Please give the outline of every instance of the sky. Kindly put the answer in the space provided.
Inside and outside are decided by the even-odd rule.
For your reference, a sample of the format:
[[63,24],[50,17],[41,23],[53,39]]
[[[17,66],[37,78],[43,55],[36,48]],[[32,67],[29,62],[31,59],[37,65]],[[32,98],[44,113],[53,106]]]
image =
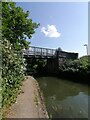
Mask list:
[[33,34],[31,39],[26,39],[31,42],[30,46],[42,47],[56,49],[59,47],[64,51],[71,52],[79,53],[79,57],[80,57],[87,54],[86,49],[87,48],[83,45],[86,44],[88,44],[88,2],[18,2],[17,1],[16,6],[21,6],[25,12],[26,11],[29,10],[30,12],[29,18],[33,20],[33,22],[40,23],[40,25],[36,30],[35,34]]

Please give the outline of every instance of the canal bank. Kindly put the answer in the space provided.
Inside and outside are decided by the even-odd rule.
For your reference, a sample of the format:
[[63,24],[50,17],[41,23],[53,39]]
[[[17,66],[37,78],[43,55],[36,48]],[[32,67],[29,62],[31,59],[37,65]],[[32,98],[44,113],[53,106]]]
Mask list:
[[6,114],[5,118],[48,118],[48,116],[45,105],[44,106],[44,102],[43,99],[44,101],[42,94],[40,93],[40,89],[38,84],[36,80],[33,77],[29,76],[28,77],[28,78],[24,81],[22,86],[21,87],[21,92],[19,96],[18,94],[18,96],[15,103],[11,106],[7,112],[7,116]]
[[53,77],[57,77],[57,78],[65,80],[66,79],[68,81],[74,82],[75,83],[86,84],[90,86],[90,80],[89,82],[90,73],[88,74],[81,74],[77,72],[73,72],[75,73],[69,71],[69,72],[66,71],[62,72],[64,71],[59,71],[56,73],[52,73],[45,71],[40,72],[42,71],[31,74],[36,78],[41,77],[49,77],[47,76]]

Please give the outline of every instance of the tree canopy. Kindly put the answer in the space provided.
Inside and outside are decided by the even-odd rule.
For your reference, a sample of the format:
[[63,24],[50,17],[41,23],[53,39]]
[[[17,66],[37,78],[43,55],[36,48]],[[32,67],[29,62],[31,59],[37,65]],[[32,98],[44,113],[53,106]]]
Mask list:
[[26,41],[26,38],[29,38],[30,39],[35,32],[35,29],[38,28],[38,27],[40,24],[33,22],[32,19],[29,19],[29,11],[25,12],[24,11],[21,7],[16,7],[16,3],[12,2],[3,2],[2,5],[2,38],[7,40],[10,41],[10,42],[16,50],[17,49],[28,48],[30,43],[31,42]]

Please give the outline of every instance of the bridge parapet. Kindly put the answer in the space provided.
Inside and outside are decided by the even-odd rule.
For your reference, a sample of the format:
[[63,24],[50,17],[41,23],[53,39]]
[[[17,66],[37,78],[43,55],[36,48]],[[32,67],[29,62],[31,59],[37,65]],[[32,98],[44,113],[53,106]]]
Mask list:
[[34,57],[43,57],[41,58],[45,57],[43,58],[48,57],[54,57],[55,55],[55,51],[57,50],[53,49],[49,49],[45,48],[35,47],[31,46],[30,49],[28,49],[24,50],[24,55],[31,57],[29,56]]
[[25,57],[36,58],[62,58],[73,59],[77,59],[78,57],[78,53],[73,53],[62,51],[63,50],[53,49],[43,48],[31,46],[29,49],[24,50],[24,52],[23,53]]

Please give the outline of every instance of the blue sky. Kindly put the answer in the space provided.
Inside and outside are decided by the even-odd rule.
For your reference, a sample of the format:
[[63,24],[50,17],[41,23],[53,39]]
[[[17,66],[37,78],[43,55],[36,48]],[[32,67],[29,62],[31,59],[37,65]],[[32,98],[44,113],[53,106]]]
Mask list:
[[19,2],[15,5],[20,6],[26,11],[29,10],[30,12],[29,18],[30,18],[35,22],[40,23],[40,25],[36,32],[30,40],[28,39],[31,43],[32,46],[44,47],[49,48],[56,48],[61,47],[62,49],[62,50],[70,52],[78,52],[80,57],[81,56],[86,55],[86,49],[84,45],[88,43],[88,3],[86,2],[44,2],[46,3],[42,2]]

